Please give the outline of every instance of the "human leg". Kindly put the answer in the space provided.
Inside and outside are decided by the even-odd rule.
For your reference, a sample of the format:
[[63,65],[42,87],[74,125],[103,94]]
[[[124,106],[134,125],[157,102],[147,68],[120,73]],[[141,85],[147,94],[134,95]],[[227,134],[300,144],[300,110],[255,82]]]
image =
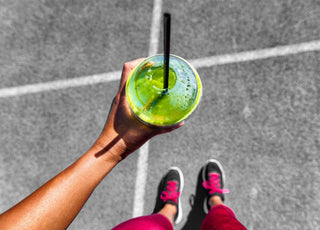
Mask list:
[[150,215],[133,218],[118,225],[114,228],[111,230],[147,230],[151,229],[156,230],[173,230],[173,226],[169,219],[164,216],[165,215],[157,214],[152,214]]
[[[244,230],[246,229],[237,219],[234,213],[230,208],[223,204],[216,204],[218,205],[213,205],[206,216],[201,226],[201,230],[222,230],[226,229],[235,230]],[[219,197],[215,196],[215,197],[219,199]]]
[[128,229],[133,230],[137,229],[142,230],[146,229],[161,230],[173,230],[173,225],[177,224],[181,221],[182,215],[182,211],[180,201],[180,195],[182,191],[184,182],[183,175],[180,169],[176,167],[172,167],[163,177],[160,182],[158,187],[158,191],[156,200],[156,204],[152,215],[145,216],[134,218],[122,223],[114,228],[113,230],[126,230]]
[[228,207],[223,204],[224,200],[224,194],[230,191],[224,188],[224,172],[221,164],[216,160],[212,159],[207,162],[202,171],[203,175],[203,186],[208,192],[207,198],[204,203],[204,210],[207,214],[201,226],[201,230],[212,230],[235,229],[246,229],[237,219],[233,211]]

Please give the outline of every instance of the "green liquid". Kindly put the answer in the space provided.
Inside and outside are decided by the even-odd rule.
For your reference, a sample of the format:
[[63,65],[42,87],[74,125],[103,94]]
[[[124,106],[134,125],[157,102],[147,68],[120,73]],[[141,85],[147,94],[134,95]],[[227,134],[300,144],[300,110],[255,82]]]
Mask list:
[[175,124],[186,118],[193,110],[198,103],[201,94],[198,89],[200,81],[195,76],[194,70],[192,69],[179,59],[175,57],[170,57],[169,80],[168,89],[166,92],[163,88],[163,67],[162,56],[156,56],[155,60],[146,61],[137,67],[129,78],[127,83],[126,92],[127,97],[130,107],[138,118],[147,123],[158,126],[166,126]]

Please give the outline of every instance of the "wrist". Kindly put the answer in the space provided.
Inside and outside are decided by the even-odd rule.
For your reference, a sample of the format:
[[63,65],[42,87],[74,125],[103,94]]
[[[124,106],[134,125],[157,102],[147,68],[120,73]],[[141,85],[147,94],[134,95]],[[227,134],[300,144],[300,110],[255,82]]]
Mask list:
[[98,139],[92,146],[77,162],[89,171],[86,174],[90,180],[94,183],[98,184],[122,159],[121,151],[110,141],[105,137],[99,137]]
[[95,158],[98,158],[110,161],[113,161],[117,163],[121,161],[121,160],[125,158],[124,156],[128,154],[128,151],[125,143],[120,135],[112,129],[109,129],[106,127],[91,148],[94,154]]

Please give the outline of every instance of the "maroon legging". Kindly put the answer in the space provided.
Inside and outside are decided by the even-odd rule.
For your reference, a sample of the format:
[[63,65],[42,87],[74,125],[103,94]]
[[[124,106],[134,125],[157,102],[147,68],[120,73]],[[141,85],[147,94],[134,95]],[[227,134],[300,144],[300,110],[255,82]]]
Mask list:
[[234,213],[231,209],[224,205],[217,205],[210,209],[209,213],[207,214],[202,223],[201,230],[222,230],[226,229],[231,230],[244,230],[246,229],[237,219]]
[[[224,205],[218,205],[213,207],[206,216],[202,223],[201,230],[222,230],[226,229],[231,230],[244,230],[246,229],[236,218],[235,214],[231,209]],[[164,216],[160,214],[154,214],[135,218],[122,223],[114,228],[113,230],[151,230],[149,229],[156,230],[173,230],[173,227],[169,220]]]

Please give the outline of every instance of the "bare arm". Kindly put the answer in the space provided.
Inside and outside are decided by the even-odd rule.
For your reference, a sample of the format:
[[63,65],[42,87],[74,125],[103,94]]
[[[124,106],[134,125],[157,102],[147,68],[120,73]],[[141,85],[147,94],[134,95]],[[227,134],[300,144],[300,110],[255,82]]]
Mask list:
[[142,145],[153,136],[171,131],[181,126],[182,123],[175,127],[167,128],[153,128],[146,126],[137,120],[130,110],[125,97],[125,84],[128,76],[132,69],[142,60],[140,59],[126,63],[123,69],[119,90],[114,100],[105,126],[100,136],[88,152],[83,155],[75,162],[15,206],[0,215],[0,229],[61,229],[67,228],[81,209],[95,188],[112,169],[123,159]]

